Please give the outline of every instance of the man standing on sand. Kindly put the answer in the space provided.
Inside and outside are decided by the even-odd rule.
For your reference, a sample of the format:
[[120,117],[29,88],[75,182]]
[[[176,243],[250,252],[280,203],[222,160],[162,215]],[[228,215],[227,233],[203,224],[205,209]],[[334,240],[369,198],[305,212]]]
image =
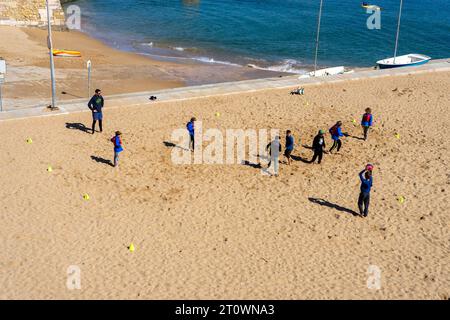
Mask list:
[[266,146],[266,150],[269,150],[269,158],[270,158],[267,169],[269,169],[270,168],[272,163],[274,168],[273,170],[274,174],[272,175],[278,176],[279,168],[279,156],[282,149],[280,141],[280,136],[276,136],[275,139]]
[[318,134],[314,138],[312,147],[314,151],[313,159],[309,162],[313,164],[318,157],[318,164],[320,164],[323,156],[324,149],[326,148],[324,136],[324,130],[319,130]]
[[187,124],[186,127],[188,131],[190,137],[189,148],[192,151],[194,151],[195,145],[195,124],[196,118],[194,117],[193,116]]
[[367,166],[366,168],[359,173],[360,181],[361,179],[360,194],[358,200],[358,206],[361,218],[362,217],[367,217],[370,199],[370,193],[373,181],[372,175],[372,171],[373,167],[371,166]]
[[102,121],[103,117],[102,113],[102,109],[104,105],[104,99],[101,94],[102,93],[100,89],[96,89],[94,95],[90,100],[88,104],[89,109],[92,111],[93,120],[92,127],[92,135],[93,133],[94,135],[96,122],[99,121],[99,127],[101,133],[102,131]]

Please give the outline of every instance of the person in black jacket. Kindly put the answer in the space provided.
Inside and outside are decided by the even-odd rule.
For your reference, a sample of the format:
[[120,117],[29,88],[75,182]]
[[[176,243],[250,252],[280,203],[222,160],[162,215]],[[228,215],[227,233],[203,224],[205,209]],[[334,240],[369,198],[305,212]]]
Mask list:
[[314,163],[317,158],[318,158],[318,162],[320,165],[323,155],[323,154],[325,147],[325,142],[324,133],[326,133],[322,130],[319,130],[318,134],[314,138],[312,147],[314,151],[313,159],[309,162]]
[[102,119],[103,121],[102,109],[104,105],[104,99],[101,94],[102,93],[100,89],[96,89],[95,91],[95,95],[91,98],[88,104],[89,109],[92,111],[93,120],[92,127],[92,135],[93,133],[94,135],[96,122],[99,121],[99,128],[101,133],[102,131]]

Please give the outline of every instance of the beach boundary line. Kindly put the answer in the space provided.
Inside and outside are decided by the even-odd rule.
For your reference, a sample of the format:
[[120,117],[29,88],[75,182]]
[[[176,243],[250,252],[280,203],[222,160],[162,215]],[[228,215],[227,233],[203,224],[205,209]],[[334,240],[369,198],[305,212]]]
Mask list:
[[[211,84],[162,90],[141,92],[121,94],[117,95],[105,96],[106,104],[105,109],[112,109],[116,108],[159,104],[165,102],[172,102],[189,100],[254,92],[273,89],[287,89],[302,86],[307,86],[327,84],[349,81],[354,81],[395,76],[404,76],[425,73],[450,71],[450,58],[445,59],[433,60],[426,65],[379,70],[364,70],[343,74],[323,77],[299,79],[299,75],[273,78],[269,78]],[[88,99],[76,99],[58,102],[58,106],[59,110],[54,111],[50,111],[43,105],[0,112],[0,121],[16,120],[34,117],[43,117],[63,115],[79,112],[91,112],[87,107]],[[157,100],[152,102],[149,98],[151,96],[156,96]]]

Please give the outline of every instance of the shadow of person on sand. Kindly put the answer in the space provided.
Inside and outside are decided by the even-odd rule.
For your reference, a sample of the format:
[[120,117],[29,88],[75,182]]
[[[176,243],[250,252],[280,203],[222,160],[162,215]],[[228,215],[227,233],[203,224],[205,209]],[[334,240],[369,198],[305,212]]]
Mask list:
[[66,95],[67,95],[77,98],[84,98],[84,97],[72,94],[73,93],[69,93],[65,91],[62,91],[61,94]]
[[111,160],[106,159],[99,157],[95,156],[91,156],[91,159],[99,163],[108,164],[106,165],[114,166]]
[[84,124],[80,123],[66,123],[66,128],[69,129],[73,129],[82,131],[87,133],[91,133],[92,131],[91,129],[86,127]]
[[363,140],[364,142],[364,138],[356,136],[351,135],[347,135],[347,137],[353,138],[359,140]]
[[292,160],[296,161],[300,161],[305,163],[309,163],[307,164],[311,163],[311,161],[306,159],[299,156],[291,155]]
[[349,213],[353,215],[354,216],[358,216],[358,213],[350,209],[337,205],[323,199],[309,197],[308,200],[316,204],[318,204],[322,206],[324,206],[335,209],[339,211]]
[[178,148],[186,151],[190,151],[190,149],[182,147],[183,146],[180,146],[168,141],[164,141],[163,143],[166,147],[171,148]]
[[244,160],[240,163],[243,165],[249,166],[256,169],[261,169],[262,167],[260,163],[256,164],[258,163],[252,163],[247,160]]

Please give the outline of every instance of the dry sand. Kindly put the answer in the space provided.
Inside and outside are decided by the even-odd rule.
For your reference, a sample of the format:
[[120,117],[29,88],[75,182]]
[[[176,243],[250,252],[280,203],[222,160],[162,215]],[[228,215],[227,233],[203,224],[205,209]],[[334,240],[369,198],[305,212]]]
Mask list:
[[[140,107],[105,109],[105,133],[93,135],[66,127],[66,123],[90,124],[92,116],[88,112],[59,116],[0,122],[1,152],[0,208],[0,298],[101,299],[362,299],[448,299],[450,295],[449,155],[450,147],[448,119],[450,72],[427,74],[306,87],[306,96],[291,96],[285,89],[176,102],[159,102]],[[322,165],[312,165],[296,160],[291,167],[281,164],[280,178],[263,176],[257,168],[241,165],[174,165],[171,161],[171,148],[166,146],[174,129],[183,127],[192,114],[203,121],[203,128],[240,128],[293,130],[297,143],[309,145],[318,128],[328,129],[336,120],[344,121],[344,130],[353,136],[361,136],[361,130],[350,121],[358,119],[367,105],[373,108],[375,126],[367,142],[351,137],[344,138],[341,155],[325,155]],[[348,210],[355,210],[359,189],[358,173],[368,161],[376,165],[369,218],[354,217]],[[125,151],[121,154],[120,167],[116,170],[104,162],[112,159],[112,146],[109,140],[115,130],[122,130]],[[66,289],[67,269],[72,264],[81,268],[81,290]],[[370,290],[367,286],[367,271],[370,264],[381,268],[381,290]],[[312,151],[302,146],[294,151],[294,155],[310,159]],[[324,199],[338,208],[319,205],[308,198]],[[132,241],[137,250],[132,253],[126,248]],[[407,198],[402,205],[397,200],[398,195]],[[82,199],[84,192],[90,195],[89,202]],[[50,164],[54,172],[45,171]],[[30,136],[32,144],[25,143]]]
[[[64,100],[80,98],[86,98],[88,94],[86,61],[91,60],[92,64],[92,74],[91,93],[96,88],[102,88],[104,95],[110,95],[133,92],[137,92],[179,87],[187,85],[221,82],[279,76],[287,74],[276,72],[264,71],[241,67],[235,67],[213,64],[204,64],[192,62],[178,63],[151,59],[147,56],[122,51],[111,48],[99,41],[91,38],[84,34],[76,31],[60,32],[54,31],[53,36],[54,49],[81,50],[82,58],[75,58],[55,57],[57,96],[58,100]],[[33,107],[40,105],[49,104],[51,93],[49,63],[47,44],[47,30],[0,26],[0,56],[7,60],[8,72],[3,90],[4,110]]]
[[[128,92],[178,87],[184,85],[184,80],[168,74],[165,70],[174,64],[152,60],[140,55],[115,50],[79,32],[72,31],[70,32],[54,32],[53,38],[54,48],[74,50],[79,50],[83,53],[81,58],[67,58],[55,57],[55,62],[58,99],[72,99],[87,96],[87,75],[86,62],[91,59],[93,68],[92,77],[92,91],[96,87],[104,88],[105,94],[116,94]],[[8,62],[9,70],[4,90],[4,96],[10,109],[25,104],[32,105],[32,101],[47,98],[52,94],[49,83],[50,76],[48,50],[46,46],[47,31],[41,29],[8,27],[2,26],[0,30],[0,55]],[[7,100],[16,98],[16,103]]]

